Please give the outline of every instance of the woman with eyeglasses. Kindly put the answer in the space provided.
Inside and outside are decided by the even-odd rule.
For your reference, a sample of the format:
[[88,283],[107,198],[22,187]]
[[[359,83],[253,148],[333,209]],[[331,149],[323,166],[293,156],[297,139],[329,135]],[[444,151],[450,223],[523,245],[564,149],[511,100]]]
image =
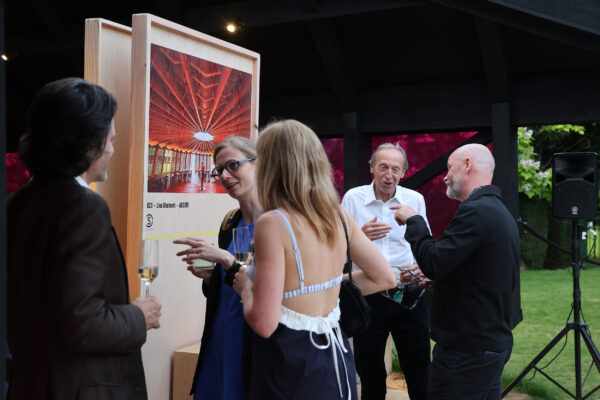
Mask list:
[[[252,336],[252,377],[248,394],[249,399],[357,399],[354,363],[347,338],[339,326],[340,310],[338,304],[340,285],[348,245],[353,261],[362,268],[352,276],[364,294],[374,293],[395,286],[396,279],[387,261],[352,218],[341,207],[331,179],[331,167],[319,139],[311,129],[298,121],[286,120],[268,125],[259,136],[257,147],[258,160],[257,179],[258,197],[266,211],[256,222],[255,235],[254,282],[242,268],[235,276],[234,288],[242,296],[245,319],[257,334]],[[347,241],[344,225],[348,227]]]
[[[252,238],[255,221],[262,212],[256,189],[256,148],[254,142],[246,138],[230,136],[217,145],[214,152],[215,167],[211,174],[212,178],[217,179],[231,197],[239,201],[240,208],[229,212],[224,218],[218,237],[218,247],[202,239],[192,238],[176,239],[173,243],[189,245],[189,249],[177,253],[188,265],[187,269],[196,276],[203,279],[202,289],[207,298],[204,330],[198,360],[191,392],[195,399],[212,400],[237,400],[246,399],[249,367],[243,366],[249,362],[246,344],[251,331],[244,321],[240,298],[230,286],[234,275],[240,267],[234,256],[232,236],[233,227],[248,227]],[[194,269],[193,264],[197,258],[218,264],[212,271]]]

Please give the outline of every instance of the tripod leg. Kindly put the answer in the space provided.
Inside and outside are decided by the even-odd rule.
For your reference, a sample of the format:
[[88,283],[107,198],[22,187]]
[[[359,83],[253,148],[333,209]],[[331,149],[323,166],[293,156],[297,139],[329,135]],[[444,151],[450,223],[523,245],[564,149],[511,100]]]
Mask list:
[[600,353],[593,342],[586,329],[581,329],[581,333],[585,343],[591,356],[592,356],[594,362],[599,372],[600,372]]
[[581,364],[581,339],[580,334],[583,330],[579,324],[574,331],[575,359],[575,364],[576,386],[576,400],[582,399],[582,387]]
[[537,364],[571,329],[575,329],[573,325],[570,322],[566,327],[561,330],[557,335],[527,366],[502,392],[502,397],[505,397]]

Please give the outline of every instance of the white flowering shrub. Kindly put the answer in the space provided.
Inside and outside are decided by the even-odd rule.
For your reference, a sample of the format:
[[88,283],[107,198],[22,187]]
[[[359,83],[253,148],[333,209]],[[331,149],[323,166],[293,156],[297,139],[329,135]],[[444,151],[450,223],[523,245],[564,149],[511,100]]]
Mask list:
[[556,125],[547,125],[536,127],[535,131],[528,127],[518,127],[518,145],[519,161],[518,165],[519,181],[519,192],[524,194],[530,199],[535,197],[546,200],[550,202],[552,198],[551,184],[552,180],[552,171],[550,165],[551,160],[547,160],[545,165],[541,165],[540,161],[543,157],[534,151],[534,141],[536,141],[537,149],[541,152],[546,152],[566,151],[559,147],[564,147],[564,143],[556,148],[557,144],[562,142],[565,138],[576,136],[574,143],[577,144],[585,134],[585,127],[580,125],[562,124]]
[[552,172],[550,168],[543,170],[540,167],[540,163],[538,155],[534,150],[533,145],[533,131],[525,127],[518,127],[518,152],[519,160],[518,164],[519,186],[519,192],[524,194],[529,198],[537,197],[551,202],[552,196],[551,190]]

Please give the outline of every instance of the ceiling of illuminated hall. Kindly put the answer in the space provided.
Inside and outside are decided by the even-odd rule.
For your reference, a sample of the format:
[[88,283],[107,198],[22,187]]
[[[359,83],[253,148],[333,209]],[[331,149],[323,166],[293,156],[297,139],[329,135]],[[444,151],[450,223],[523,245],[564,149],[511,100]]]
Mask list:
[[150,144],[175,150],[186,151],[197,153],[211,153],[217,143],[229,135],[233,135],[249,137],[251,120],[251,95],[252,79],[250,74],[153,44],[151,52]]

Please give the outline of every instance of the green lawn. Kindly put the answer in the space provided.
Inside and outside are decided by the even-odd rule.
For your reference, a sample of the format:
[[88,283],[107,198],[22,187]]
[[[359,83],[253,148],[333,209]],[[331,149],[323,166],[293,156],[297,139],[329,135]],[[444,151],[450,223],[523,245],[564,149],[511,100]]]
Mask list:
[[[554,337],[564,328],[571,308],[573,280],[571,270],[522,270],[521,275],[521,290],[524,319],[514,330],[514,344],[512,356],[504,369],[503,382],[504,387],[515,378]],[[597,346],[600,347],[600,268],[589,268],[581,272],[582,306],[583,316],[590,327],[590,332]],[[572,331],[567,337],[567,342],[562,353],[543,371],[575,394],[574,343]],[[537,400],[557,400],[571,398],[539,373],[530,372],[512,391],[528,394]],[[591,358],[582,340],[582,375],[584,379],[589,369],[589,377],[584,387],[584,395],[600,384],[600,374],[595,367],[590,370]],[[563,338],[538,365],[540,369],[555,356],[565,343]],[[600,390],[591,395],[588,399],[600,399]],[[394,356],[394,371],[399,369],[397,361]]]
[[[573,282],[571,270],[526,270],[521,272],[521,290],[524,319],[514,330],[514,346],[511,358],[506,366],[503,378],[504,386],[513,380],[527,365],[565,326],[571,308]],[[589,268],[582,271],[580,281],[582,293],[582,305],[583,315],[590,328],[590,332],[597,346],[600,346],[600,268]],[[560,355],[544,371],[574,394],[575,392],[574,341],[572,331],[567,337],[566,346]],[[530,372],[513,391],[527,393],[536,399],[553,400],[571,398],[542,375]],[[600,374],[594,366],[590,371],[591,357],[582,341],[582,375],[584,379],[589,369],[589,377],[584,387],[583,395],[600,384]],[[548,363],[558,352],[566,341],[562,340],[553,349],[538,365],[540,368]],[[592,399],[600,399],[600,390],[591,396]]]

